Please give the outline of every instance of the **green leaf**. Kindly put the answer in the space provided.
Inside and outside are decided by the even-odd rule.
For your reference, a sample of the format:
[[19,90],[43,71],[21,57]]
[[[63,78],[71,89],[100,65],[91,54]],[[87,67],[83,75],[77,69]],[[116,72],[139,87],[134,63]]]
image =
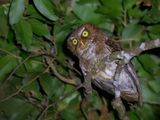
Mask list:
[[[155,62],[156,58],[155,60],[153,55],[144,54],[138,57],[141,62],[141,64],[142,64],[144,69],[148,72],[153,75],[156,69],[155,69],[158,65],[156,61]],[[151,61],[152,61],[152,62],[151,63]]]
[[17,99],[13,98],[3,103],[0,103],[0,111],[3,111],[7,117],[7,119],[12,120],[30,120],[26,118],[35,118],[36,120],[36,115],[38,114],[38,110],[32,105],[26,102],[21,99]]
[[153,92],[159,93],[160,91],[160,86],[159,88],[160,82],[160,80],[152,80],[154,81],[149,81],[149,84],[152,89],[153,90],[155,91]]
[[138,116],[137,116],[136,112],[132,111],[130,111],[129,110],[128,115],[131,120],[139,120]]
[[32,42],[32,39],[33,35],[31,26],[28,22],[28,21],[23,20],[19,20],[21,21],[17,23],[14,27],[15,35],[16,33],[17,42],[21,44],[24,49],[25,49],[29,48]]
[[63,88],[61,89],[62,84],[61,83],[61,82],[54,77],[48,74],[45,74],[41,76],[40,79],[40,83],[43,89],[47,94],[49,97],[55,96],[53,97],[56,98],[54,97],[58,98],[61,94],[62,96]]
[[134,9],[132,8],[134,4],[135,6],[136,4],[136,3],[140,1],[136,0],[131,0],[133,1],[126,0],[122,0],[123,6],[124,8],[128,10],[129,9]]
[[142,20],[142,22],[144,22],[150,24],[156,24],[160,22],[160,13],[159,8],[157,9],[156,7],[152,7],[152,9],[151,10],[147,12],[147,15],[145,14]]
[[129,24],[123,29],[122,34],[122,39],[123,41],[127,41],[127,42],[140,40],[142,33],[142,29],[139,25],[134,23],[131,23]]
[[7,55],[0,58],[0,80],[4,80],[7,75],[11,72],[12,72],[13,68],[14,69],[17,64],[17,59],[16,58],[12,56]]
[[148,33],[151,37],[154,36],[156,36],[152,39],[156,38],[154,39],[159,38],[160,38],[160,25],[158,23],[157,25],[153,25],[148,27],[147,29]]
[[53,6],[51,1],[49,0],[33,0],[34,3],[36,7],[42,15],[43,15],[47,18],[53,21],[55,21],[59,18],[55,15],[55,12],[53,8],[55,7]]
[[19,53],[19,49],[18,51],[17,47],[10,43],[7,43],[7,41],[2,41],[4,40],[0,39],[0,47],[1,51],[2,51],[7,54],[8,52],[15,53]]
[[25,67],[25,68],[28,72],[35,73],[35,72],[38,73],[44,70],[44,67],[41,61],[39,60],[35,60],[37,59],[33,60],[35,59],[30,59],[28,60],[24,63]]
[[50,36],[50,34],[47,24],[41,22],[35,19],[29,19],[29,21],[31,25],[34,35],[35,34],[39,36],[45,36],[47,38],[51,37]]
[[19,22],[19,21],[23,15],[24,10],[25,6],[25,0],[12,0],[12,1],[9,13],[9,23],[12,25]]
[[143,95],[143,99],[146,100],[159,101],[160,99],[159,95],[156,93],[151,89],[150,88],[148,84],[141,84]]
[[42,99],[43,99],[43,97],[40,91],[40,87],[37,80],[34,79],[36,75],[33,75],[32,73],[32,76],[30,72],[30,75],[27,76],[26,74],[26,76],[23,80],[23,86],[25,86],[23,89],[24,92],[28,93],[28,92],[33,94],[31,95],[35,97],[33,98]]
[[103,13],[101,14],[106,14],[108,18],[109,17],[116,17],[120,16],[122,11],[121,0],[101,0],[101,1],[103,5],[99,7],[98,12]]
[[[139,111],[140,117],[142,120],[152,120],[150,119],[155,120],[156,120],[155,117],[156,119],[155,113],[153,108],[154,107],[147,104],[144,104],[142,108],[141,107],[141,111]],[[157,118],[157,120],[158,120],[158,119]]]
[[91,3],[87,3],[82,5],[82,4],[79,3],[79,0],[73,0],[72,3],[73,8],[72,6],[72,8],[75,15],[79,17],[77,18],[79,18],[84,22],[99,23],[100,23],[102,19],[102,15],[99,14],[95,12],[99,4],[97,1],[98,0],[95,0]]
[[131,8],[127,11],[128,15],[129,17],[130,15],[130,21],[131,21],[135,20],[140,21],[141,18],[146,16],[147,12],[147,10],[142,11],[142,9],[141,11],[138,5],[136,6]]
[[4,14],[4,9],[0,7],[0,36],[1,36],[5,38],[7,37],[9,27],[7,22],[7,18]]
[[26,8],[26,13],[30,15],[29,16],[32,18],[35,18],[39,20],[46,21],[46,18],[43,17],[45,16],[43,16],[38,12],[40,11],[37,11],[35,7],[33,6],[35,5],[27,5]]

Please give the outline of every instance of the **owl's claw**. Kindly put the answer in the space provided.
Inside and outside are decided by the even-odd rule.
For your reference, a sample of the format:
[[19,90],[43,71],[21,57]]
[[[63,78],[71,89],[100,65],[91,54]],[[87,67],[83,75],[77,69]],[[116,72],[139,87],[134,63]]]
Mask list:
[[119,115],[120,120],[129,120],[128,116],[126,115],[126,111],[125,106],[124,106],[120,97],[116,98],[115,98],[112,103],[112,105],[113,109],[115,109],[118,113],[118,117]]
[[80,106],[81,111],[85,119],[86,120],[88,120],[88,116],[86,111],[84,111],[88,109],[87,108],[88,100],[86,98],[82,98],[82,100]]

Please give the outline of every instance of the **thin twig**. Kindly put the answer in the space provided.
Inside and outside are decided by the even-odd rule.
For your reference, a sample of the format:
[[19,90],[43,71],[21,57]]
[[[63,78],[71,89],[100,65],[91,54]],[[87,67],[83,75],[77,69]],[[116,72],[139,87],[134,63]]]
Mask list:
[[147,100],[143,100],[143,103],[147,104],[156,105],[160,106],[160,101],[155,101]]
[[8,51],[1,48],[0,47],[0,51],[4,52],[16,58],[20,59],[21,57],[18,56]]
[[15,68],[10,74],[7,78],[6,81],[10,80],[10,79],[12,76],[22,64],[24,64],[27,60],[31,58],[32,56],[31,55],[29,56],[23,60],[20,64],[18,64]]
[[52,107],[58,103],[59,102],[63,100],[69,96],[83,86],[81,83],[80,85],[75,88],[70,92],[62,96],[57,100],[54,101],[50,104],[45,107],[41,112],[37,120],[41,120],[48,109]]
[[0,103],[3,102],[4,102],[15,96],[19,94],[22,89],[30,84],[35,80],[38,78],[47,71],[48,71],[49,67],[47,67],[43,72],[36,76],[32,79],[26,84],[25,85],[20,87],[18,90],[7,97],[1,100]]
[[21,90],[22,90],[23,86],[18,89],[18,90],[7,97],[1,100],[0,103],[4,102],[17,95],[18,95]]

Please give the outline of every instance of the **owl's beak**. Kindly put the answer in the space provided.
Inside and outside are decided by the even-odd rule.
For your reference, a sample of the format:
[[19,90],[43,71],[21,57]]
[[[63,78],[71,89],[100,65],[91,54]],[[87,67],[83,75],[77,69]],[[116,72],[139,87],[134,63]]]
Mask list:
[[83,47],[85,46],[85,45],[81,39],[80,42]]

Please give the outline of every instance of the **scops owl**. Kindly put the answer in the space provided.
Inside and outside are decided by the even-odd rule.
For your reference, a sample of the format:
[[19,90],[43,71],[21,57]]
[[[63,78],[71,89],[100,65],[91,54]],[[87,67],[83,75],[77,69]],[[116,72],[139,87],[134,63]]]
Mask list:
[[[140,101],[141,97],[141,93],[139,81],[137,78],[135,71],[132,64],[131,63],[124,65],[124,66],[120,73],[118,81],[115,82],[114,76],[116,71],[117,65],[116,61],[112,60],[113,61],[109,61],[105,58],[111,54],[116,51],[120,51],[121,49],[120,45],[114,41],[107,37],[107,35],[99,29],[93,25],[91,24],[84,24],[75,30],[71,33],[67,40],[67,46],[70,51],[79,59],[79,65],[83,74],[85,80],[83,81],[89,81],[96,86],[105,91],[113,95],[117,94],[116,91],[117,89],[119,92],[120,97],[129,102]],[[116,82],[119,82],[118,86],[115,85]]]

